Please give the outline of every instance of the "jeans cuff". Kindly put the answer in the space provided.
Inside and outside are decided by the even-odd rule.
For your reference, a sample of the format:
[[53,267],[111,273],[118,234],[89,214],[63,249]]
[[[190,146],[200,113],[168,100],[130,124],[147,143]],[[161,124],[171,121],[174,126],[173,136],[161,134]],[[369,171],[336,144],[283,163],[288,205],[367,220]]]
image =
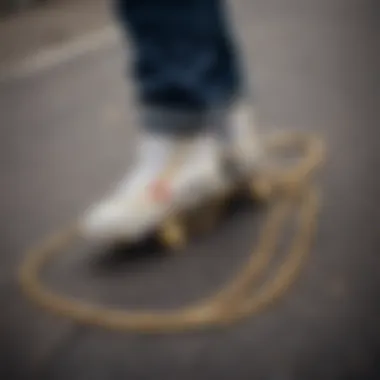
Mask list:
[[166,134],[185,137],[194,135],[200,133],[205,129],[207,116],[205,112],[200,110],[190,111],[181,110],[158,107],[144,106],[141,110],[141,123],[143,128],[151,133]]

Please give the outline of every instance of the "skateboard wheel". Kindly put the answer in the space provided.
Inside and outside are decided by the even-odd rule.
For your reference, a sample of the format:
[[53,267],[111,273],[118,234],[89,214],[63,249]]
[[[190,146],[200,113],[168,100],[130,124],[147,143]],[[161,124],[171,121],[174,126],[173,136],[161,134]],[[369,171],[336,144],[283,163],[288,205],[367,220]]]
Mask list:
[[266,179],[262,178],[261,179],[255,178],[256,179],[251,182],[250,187],[251,197],[255,200],[264,201],[262,202],[268,201],[271,196],[273,192],[273,187],[270,181]]
[[182,222],[177,218],[165,222],[160,232],[160,239],[163,244],[171,249],[179,249],[183,248],[186,244],[187,238],[184,226]]

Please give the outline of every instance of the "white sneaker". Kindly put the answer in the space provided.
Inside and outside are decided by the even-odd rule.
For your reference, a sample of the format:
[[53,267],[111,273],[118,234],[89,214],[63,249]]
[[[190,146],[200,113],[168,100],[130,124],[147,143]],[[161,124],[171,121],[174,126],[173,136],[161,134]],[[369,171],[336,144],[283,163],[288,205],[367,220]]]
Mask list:
[[203,135],[190,140],[181,140],[174,138],[151,136],[144,136],[139,151],[138,159],[134,168],[123,180],[114,192],[107,199],[91,208],[85,215],[80,224],[82,234],[91,240],[110,241],[120,240],[135,241],[143,238],[154,230],[166,217],[171,212],[193,206],[207,197],[212,197],[226,185],[221,168],[220,147],[216,139],[209,136]]
[[244,176],[250,176],[257,170],[262,162],[263,156],[263,149],[261,140],[257,131],[253,113],[249,111],[248,107],[243,105],[238,105],[228,114],[225,120],[223,120],[223,130],[221,134],[224,148],[224,154],[233,164],[239,175]]

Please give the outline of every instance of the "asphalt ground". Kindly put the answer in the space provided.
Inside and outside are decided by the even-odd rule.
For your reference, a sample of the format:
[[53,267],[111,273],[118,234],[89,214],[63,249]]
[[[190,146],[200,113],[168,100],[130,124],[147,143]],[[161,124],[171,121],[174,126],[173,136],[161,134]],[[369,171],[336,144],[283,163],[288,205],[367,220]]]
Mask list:
[[[104,380],[113,378],[182,380],[193,379],[303,379],[378,379],[377,351],[379,340],[378,212],[379,170],[378,90],[375,83],[378,31],[374,2],[358,0],[289,0],[257,1],[239,0],[232,4],[233,15],[246,59],[248,75],[254,89],[252,104],[257,111],[262,131],[287,130],[311,131],[324,137],[328,144],[328,162],[320,179],[323,192],[323,207],[316,244],[298,282],[282,300],[265,313],[223,331],[184,334],[164,337],[126,335],[77,326],[69,321],[53,317],[26,301],[15,279],[15,272],[29,246],[44,235],[71,220],[107,191],[129,167],[136,135],[135,110],[132,99],[132,86],[124,75],[130,52],[122,43],[112,25],[99,29],[83,38],[33,56],[2,72],[0,86],[1,243],[0,294],[1,373],[4,379]],[[242,208],[208,238],[193,241],[181,256],[172,257],[151,251],[133,259],[112,255],[88,248],[67,253],[50,268],[49,279],[53,285],[72,294],[108,304],[132,307],[143,306],[177,306],[206,294],[223,283],[244,260],[261,223],[261,212]]]

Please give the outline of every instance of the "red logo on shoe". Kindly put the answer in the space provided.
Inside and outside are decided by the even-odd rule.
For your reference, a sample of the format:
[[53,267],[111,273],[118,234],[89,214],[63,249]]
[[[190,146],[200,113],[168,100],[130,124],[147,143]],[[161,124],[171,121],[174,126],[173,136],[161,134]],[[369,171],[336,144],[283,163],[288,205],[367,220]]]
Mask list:
[[171,190],[168,182],[164,180],[161,179],[154,182],[150,185],[150,194],[155,202],[168,202],[171,197]]

